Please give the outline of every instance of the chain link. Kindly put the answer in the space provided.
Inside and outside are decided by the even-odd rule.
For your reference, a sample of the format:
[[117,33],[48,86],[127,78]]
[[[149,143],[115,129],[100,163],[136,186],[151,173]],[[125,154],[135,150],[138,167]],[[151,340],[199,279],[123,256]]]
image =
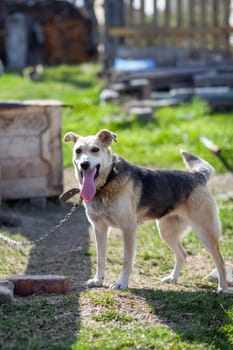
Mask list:
[[37,244],[37,243],[42,241],[48,237],[51,234],[57,231],[58,230],[68,221],[75,211],[79,209],[82,204],[82,198],[80,197],[79,201],[73,205],[73,206],[69,212],[65,215],[63,219],[60,220],[58,224],[57,224],[47,233],[43,235],[42,235],[37,239],[29,241],[22,242],[14,240],[6,236],[2,233],[0,231],[0,239],[4,241],[10,245],[19,246],[29,246]]

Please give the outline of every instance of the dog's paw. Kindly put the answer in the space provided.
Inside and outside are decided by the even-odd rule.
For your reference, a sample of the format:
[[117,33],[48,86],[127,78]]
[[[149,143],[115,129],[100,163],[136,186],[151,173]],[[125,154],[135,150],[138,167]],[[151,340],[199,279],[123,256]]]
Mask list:
[[115,282],[117,283],[113,283],[110,287],[111,289],[116,290],[123,290],[128,288],[128,285],[120,282]]
[[170,275],[162,279],[162,282],[167,283],[177,283],[177,278],[173,277],[175,276]]
[[86,283],[87,287],[90,288],[97,287],[101,287],[103,283],[103,280],[98,279],[96,278],[92,278],[94,279],[89,279]]
[[[226,278],[227,280],[228,286],[233,286],[233,275],[231,266],[227,265],[225,265]],[[206,275],[206,279],[207,279],[214,282],[217,281],[218,281],[219,276],[217,270],[218,269],[214,269],[207,277]]]

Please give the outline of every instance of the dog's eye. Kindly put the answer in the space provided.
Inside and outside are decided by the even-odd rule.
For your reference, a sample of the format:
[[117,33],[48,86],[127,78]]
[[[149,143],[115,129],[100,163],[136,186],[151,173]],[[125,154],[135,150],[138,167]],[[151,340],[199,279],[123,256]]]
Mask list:
[[92,153],[96,153],[99,152],[99,148],[97,147],[93,147],[91,150]]
[[75,150],[76,154],[81,154],[82,151],[81,148],[78,148]]

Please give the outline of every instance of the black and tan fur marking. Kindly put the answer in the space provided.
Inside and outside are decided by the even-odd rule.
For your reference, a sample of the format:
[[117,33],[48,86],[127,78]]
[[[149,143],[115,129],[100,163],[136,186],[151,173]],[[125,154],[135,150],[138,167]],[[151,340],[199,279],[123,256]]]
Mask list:
[[107,234],[110,227],[118,227],[122,232],[124,245],[123,270],[119,280],[111,286],[115,289],[122,289],[127,287],[134,260],[137,223],[149,219],[156,219],[161,238],[165,241],[173,252],[175,257],[175,265],[171,274],[163,279],[166,282],[176,282],[185,260],[186,254],[180,242],[182,235],[191,226],[197,233],[213,259],[217,268],[219,276],[219,283],[218,290],[227,292],[227,284],[224,263],[219,247],[218,242],[221,232],[218,210],[214,200],[207,190],[207,182],[213,170],[210,164],[198,157],[182,151],[181,154],[190,171],[151,170],[133,165],[116,154],[112,154],[110,146],[112,141],[116,141],[116,135],[108,130],[101,130],[96,135],[83,137],[72,132],[66,133],[64,141],[74,141],[73,154],[73,161],[76,178],[81,189],[83,185],[83,171],[84,165],[92,171],[98,169],[94,185],[96,189],[95,196],[85,203],[86,214],[95,231],[97,250],[97,269],[96,276],[87,282],[89,287],[101,286],[104,280],[106,257]]

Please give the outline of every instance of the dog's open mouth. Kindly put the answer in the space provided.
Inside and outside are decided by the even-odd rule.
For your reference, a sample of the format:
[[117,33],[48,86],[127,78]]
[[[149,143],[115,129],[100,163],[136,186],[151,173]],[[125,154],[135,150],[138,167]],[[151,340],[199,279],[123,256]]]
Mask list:
[[[98,165],[93,169],[94,173],[95,171],[94,180],[98,177],[99,174],[100,164],[96,164]],[[81,176],[83,179],[84,176],[84,172],[86,172],[82,170],[81,171]],[[90,171],[91,171],[89,168],[88,170],[85,171]]]
[[94,169],[90,169],[84,170],[81,171],[82,181],[82,185],[80,193],[81,197],[86,201],[91,201],[95,195],[96,191],[95,181],[96,179],[99,175],[100,164],[98,164]]

